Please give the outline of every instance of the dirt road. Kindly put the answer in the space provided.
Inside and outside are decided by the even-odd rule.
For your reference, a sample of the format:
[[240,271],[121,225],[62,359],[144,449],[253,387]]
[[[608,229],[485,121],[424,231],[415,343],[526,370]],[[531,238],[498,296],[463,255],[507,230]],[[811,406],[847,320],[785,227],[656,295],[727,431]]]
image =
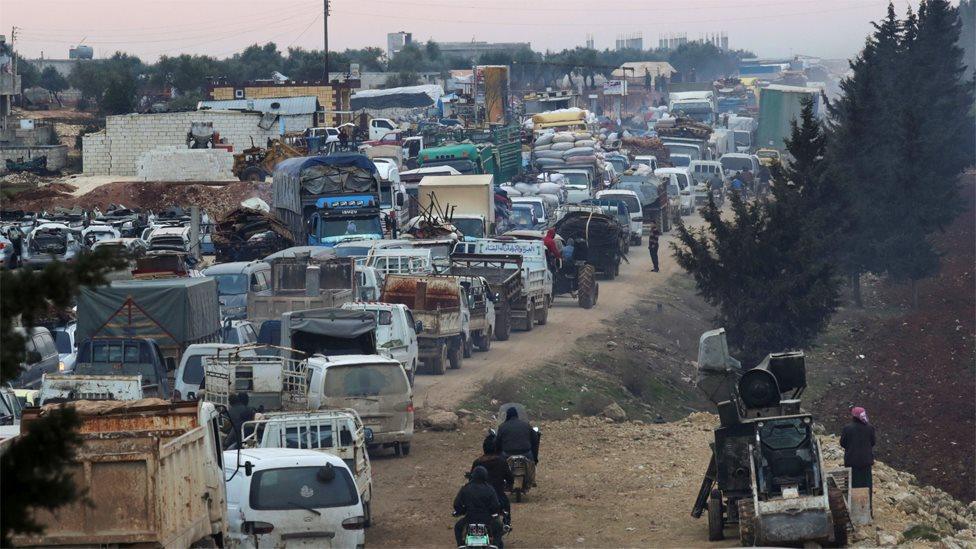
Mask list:
[[[642,246],[632,246],[627,263],[622,263],[619,277],[611,281],[599,280],[599,298],[596,306],[588,311],[579,308],[570,296],[557,297],[549,313],[548,322],[545,326],[536,326],[532,332],[513,331],[509,341],[493,341],[489,353],[475,353],[471,358],[465,359],[461,370],[448,370],[443,376],[417,375],[414,399],[417,408],[428,407],[453,409],[476,391],[481,383],[499,374],[507,375],[543,364],[569,349],[577,339],[600,330],[604,322],[632,306],[650,287],[663,283],[669,275],[683,272],[670,257],[670,245],[677,231],[673,230],[660,238],[661,273],[653,273],[645,237]],[[686,224],[697,225],[702,221],[697,214],[684,218]]]

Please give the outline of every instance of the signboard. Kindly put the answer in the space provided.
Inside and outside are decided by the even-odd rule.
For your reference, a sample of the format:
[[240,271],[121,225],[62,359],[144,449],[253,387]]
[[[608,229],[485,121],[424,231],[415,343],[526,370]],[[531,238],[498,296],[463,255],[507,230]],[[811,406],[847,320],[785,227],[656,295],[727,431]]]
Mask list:
[[622,96],[627,95],[627,80],[608,80],[603,83],[603,91],[604,95],[618,95]]

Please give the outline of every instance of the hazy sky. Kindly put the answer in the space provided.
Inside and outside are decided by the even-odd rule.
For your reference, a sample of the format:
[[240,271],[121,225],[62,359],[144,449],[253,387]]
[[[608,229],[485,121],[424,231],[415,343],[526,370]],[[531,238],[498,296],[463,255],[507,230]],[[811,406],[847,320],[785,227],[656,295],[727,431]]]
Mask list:
[[[478,41],[527,41],[537,50],[566,48],[584,44],[588,33],[593,35],[597,49],[612,48],[618,34],[643,33],[645,48],[656,47],[660,34],[683,33],[694,39],[703,33],[726,31],[732,48],[749,49],[762,56],[783,56],[799,53],[831,58],[853,56],[861,47],[873,21],[885,15],[886,0],[331,0],[330,49],[385,45],[386,33],[401,30],[412,32],[415,40]],[[95,48],[96,57],[107,56],[119,49],[152,61],[164,54],[197,53],[225,57],[252,43],[276,42],[283,52],[288,46],[322,48],[322,0],[0,0],[0,33],[9,35],[11,27],[17,27],[16,47],[28,57],[66,58],[69,47],[82,41]],[[895,5],[900,15],[918,0],[896,0]]]

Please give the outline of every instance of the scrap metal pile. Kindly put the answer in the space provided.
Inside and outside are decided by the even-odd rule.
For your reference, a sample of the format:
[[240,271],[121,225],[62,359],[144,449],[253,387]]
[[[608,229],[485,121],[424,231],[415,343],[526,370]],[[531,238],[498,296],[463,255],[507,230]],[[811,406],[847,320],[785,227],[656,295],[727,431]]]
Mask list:
[[654,130],[661,137],[706,139],[712,134],[712,128],[708,125],[687,117],[679,117],[662,119],[655,123]]
[[263,211],[242,206],[226,214],[216,225],[213,237],[217,262],[249,261],[262,258],[279,250],[293,246],[294,241],[288,228],[269,213]]
[[670,152],[664,145],[661,139],[656,137],[638,136],[624,136],[621,142],[623,147],[628,150],[631,155],[654,155],[660,164],[670,162]]

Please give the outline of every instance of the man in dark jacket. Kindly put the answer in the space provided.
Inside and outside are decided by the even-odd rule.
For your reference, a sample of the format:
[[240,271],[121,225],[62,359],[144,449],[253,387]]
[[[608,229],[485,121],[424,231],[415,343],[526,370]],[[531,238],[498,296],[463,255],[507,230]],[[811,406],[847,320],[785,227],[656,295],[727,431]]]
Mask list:
[[496,451],[501,453],[503,457],[518,455],[523,455],[530,458],[526,481],[527,486],[535,486],[535,465],[539,460],[538,456],[539,442],[538,435],[527,421],[519,419],[516,407],[509,407],[506,412],[506,420],[499,428],[495,443]]
[[494,516],[502,510],[494,488],[488,484],[488,472],[484,467],[478,466],[471,473],[469,482],[460,489],[453,503],[455,514],[462,516],[454,525],[454,531],[457,545],[460,546],[464,544],[465,529],[468,524],[475,523],[487,525],[490,534],[494,543],[499,549],[503,549],[501,526]]
[[511,509],[510,502],[506,494],[506,487],[511,487],[514,477],[505,458],[495,449],[495,436],[489,435],[483,442],[483,455],[475,460],[472,465],[472,471],[478,467],[484,467],[488,475],[488,482],[496,491],[501,507],[505,514],[502,520],[507,524],[511,525]]
[[225,438],[224,447],[228,448],[240,443],[241,430],[244,423],[249,421],[253,421],[255,417],[255,410],[249,406],[249,396],[245,393],[239,393],[229,395],[229,402],[230,406],[228,412],[231,422],[231,433]]
[[840,443],[841,447],[845,450],[844,459],[844,466],[851,467],[852,473],[851,488],[868,488],[873,517],[873,490],[872,467],[874,460],[873,449],[876,439],[874,426],[869,424],[868,417],[865,409],[861,407],[853,407],[851,411],[852,421],[843,428]]
[[651,222],[651,226],[648,238],[648,248],[653,267],[652,272],[659,272],[659,261],[658,257],[659,241],[661,234],[656,222]]

